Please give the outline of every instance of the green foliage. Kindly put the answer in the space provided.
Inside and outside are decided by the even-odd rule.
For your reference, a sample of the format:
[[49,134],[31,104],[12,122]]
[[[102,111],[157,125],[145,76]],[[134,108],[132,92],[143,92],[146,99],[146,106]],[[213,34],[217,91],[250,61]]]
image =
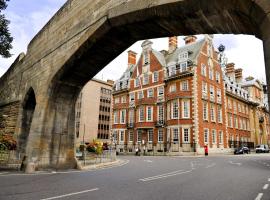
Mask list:
[[17,144],[16,140],[14,140],[13,135],[9,134],[6,134],[0,133],[0,150],[16,150]]
[[6,18],[4,14],[1,14],[2,10],[5,10],[7,6],[7,1],[10,1],[8,0],[0,0],[0,55],[1,55],[5,58],[7,58],[11,56],[10,51],[12,49],[12,45],[11,44],[13,40],[9,31],[8,26],[10,22]]

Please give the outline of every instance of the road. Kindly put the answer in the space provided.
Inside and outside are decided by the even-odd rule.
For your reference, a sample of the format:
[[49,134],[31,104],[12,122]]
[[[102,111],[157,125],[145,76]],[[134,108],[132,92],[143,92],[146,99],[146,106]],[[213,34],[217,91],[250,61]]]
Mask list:
[[24,200],[32,200],[70,199],[74,200],[78,199],[113,200],[177,200],[270,200],[270,154],[261,154],[261,155],[227,156],[191,157],[138,157],[132,156],[119,158],[127,161],[121,166],[104,169],[80,172],[76,171],[71,171],[28,175],[22,174],[11,174],[0,171],[0,200],[7,200],[15,199]]

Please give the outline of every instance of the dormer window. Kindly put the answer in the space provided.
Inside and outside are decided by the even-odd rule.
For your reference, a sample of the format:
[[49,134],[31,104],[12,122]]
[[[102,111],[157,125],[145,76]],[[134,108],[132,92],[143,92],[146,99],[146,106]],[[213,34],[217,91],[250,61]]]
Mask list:
[[182,72],[187,71],[187,62],[182,62],[184,63],[180,63],[180,71]]
[[179,62],[186,61],[188,58],[188,52],[182,52],[184,53],[180,53],[179,56]]

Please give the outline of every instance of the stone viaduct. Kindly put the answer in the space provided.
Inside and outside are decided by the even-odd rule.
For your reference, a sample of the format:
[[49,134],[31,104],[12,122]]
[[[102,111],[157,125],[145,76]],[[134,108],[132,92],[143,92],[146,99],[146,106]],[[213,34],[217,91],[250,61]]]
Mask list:
[[75,167],[76,163],[74,157],[74,123],[75,113],[74,109],[76,97],[86,82],[118,55],[137,40],[168,36],[206,33],[211,34],[219,33],[250,34],[263,40],[268,84],[270,80],[270,22],[270,5],[269,0],[68,0],[37,35],[32,39],[25,54],[21,53],[9,69],[0,79],[0,115],[1,127],[16,137],[19,145],[18,151],[27,155],[28,161],[35,162],[38,167]]

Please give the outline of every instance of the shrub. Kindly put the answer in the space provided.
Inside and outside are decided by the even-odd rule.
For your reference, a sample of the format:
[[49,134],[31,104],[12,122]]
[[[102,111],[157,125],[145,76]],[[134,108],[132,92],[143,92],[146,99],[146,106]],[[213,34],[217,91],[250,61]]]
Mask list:
[[16,140],[14,140],[13,135],[9,134],[6,134],[0,133],[0,149],[5,150],[16,150],[17,144]]

